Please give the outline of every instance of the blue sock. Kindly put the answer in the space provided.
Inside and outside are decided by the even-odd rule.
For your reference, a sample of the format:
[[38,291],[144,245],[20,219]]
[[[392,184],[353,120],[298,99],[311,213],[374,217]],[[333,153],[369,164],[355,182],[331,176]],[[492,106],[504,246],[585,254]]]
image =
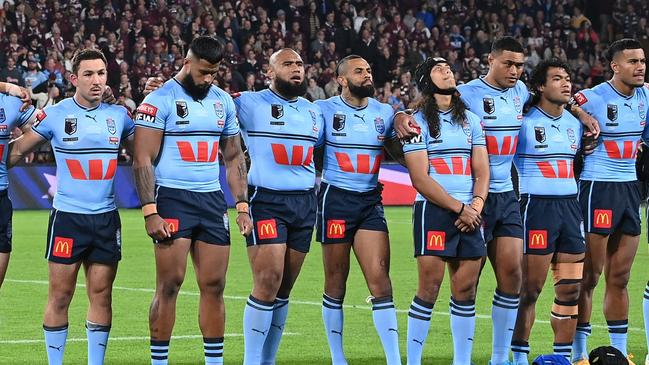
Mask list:
[[281,340],[285,325],[286,320],[288,313],[288,298],[281,298],[277,297],[274,304],[272,318],[269,330],[262,349],[261,365],[271,365],[275,364],[275,360]]
[[111,327],[110,325],[102,325],[94,323],[90,321],[86,321],[86,328],[88,344],[88,365],[103,365],[105,356],[109,334]]
[[205,338],[204,336],[203,340],[204,346],[204,350],[205,364],[223,364],[223,357],[224,339],[223,337],[213,338]]
[[553,343],[553,350],[555,355],[560,355],[567,359],[568,360],[570,360],[571,353],[572,347],[572,342],[564,343],[555,343],[557,342]]
[[398,326],[395,307],[394,305],[392,296],[385,296],[387,297],[375,298],[372,299],[372,311],[374,326],[380,338],[386,358],[387,365],[397,364],[401,365],[401,360],[399,348],[398,335]]
[[592,329],[590,323],[578,323],[576,329],[572,347],[572,361],[574,362],[583,359],[588,359],[589,354],[587,348],[587,337],[591,335]]
[[256,365],[260,364],[261,360],[262,349],[268,334],[273,316],[274,303],[259,300],[250,295],[244,310],[243,320],[244,336],[244,365]]
[[411,304],[408,314],[407,341],[407,364],[412,365],[420,365],[424,345],[426,340],[430,325],[434,303],[427,302],[415,296]]
[[528,355],[530,352],[530,347],[528,341],[518,340],[512,340],[511,344],[511,348],[513,355],[513,363],[516,365],[529,365],[528,359]]
[[458,301],[451,297],[450,304],[450,317],[454,351],[453,365],[471,365],[471,358],[475,325],[475,300]]
[[48,358],[48,365],[60,365],[63,363],[63,359],[68,330],[68,325],[66,324],[59,327],[50,327],[43,325],[46,349]]
[[627,318],[623,320],[607,321],[608,328],[610,341],[611,345],[620,351],[625,356],[627,356],[627,342],[628,322]]
[[491,364],[496,365],[508,361],[510,347],[514,329],[516,322],[517,314],[519,303],[519,295],[507,294],[496,289],[494,295],[492,305],[492,320],[493,324],[492,335],[492,347]]
[[348,365],[344,354],[342,337],[343,339],[343,325],[344,321],[343,310],[343,299],[337,299],[330,297],[326,294],[323,294],[322,313],[324,325],[329,346],[333,365]]
[[164,341],[160,340],[156,340],[150,339],[151,363],[153,365],[168,365],[169,340]]
[[649,282],[648,282],[644,292],[643,305],[643,314],[647,344],[647,349],[649,349]]

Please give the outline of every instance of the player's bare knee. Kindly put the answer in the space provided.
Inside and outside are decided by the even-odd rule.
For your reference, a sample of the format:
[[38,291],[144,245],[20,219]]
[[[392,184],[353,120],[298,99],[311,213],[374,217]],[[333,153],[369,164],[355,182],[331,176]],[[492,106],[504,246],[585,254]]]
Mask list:
[[71,302],[73,296],[74,290],[60,290],[51,294],[48,299],[49,304],[54,311],[58,312],[62,312],[67,310]]
[[175,300],[178,294],[182,284],[182,280],[178,280],[177,277],[174,281],[174,279],[161,281],[158,285],[157,292],[157,296],[162,300],[168,301],[169,300]]
[[212,297],[222,297],[224,292],[225,284],[225,277],[221,278],[199,279],[198,282],[199,288],[201,295],[208,295]]
[[279,289],[281,284],[283,273],[278,270],[267,270],[256,273],[255,278],[255,284],[261,288],[267,291],[272,291],[277,292]]
[[430,282],[432,283],[427,283],[423,285],[420,284],[417,292],[417,296],[421,299],[427,302],[431,303],[435,303],[439,293],[440,287],[440,283]]
[[630,272],[616,272],[618,273],[612,272],[614,273],[609,274],[606,280],[607,288],[612,288],[620,290],[623,290],[627,288],[628,283],[630,279]]
[[382,278],[379,280],[375,280],[368,283],[368,285],[371,295],[378,298],[388,296],[392,296],[392,289],[391,282],[389,278]]
[[542,286],[536,285],[527,285],[529,286],[523,288],[521,291],[520,297],[520,301],[523,303],[536,303],[540,294],[542,290]]

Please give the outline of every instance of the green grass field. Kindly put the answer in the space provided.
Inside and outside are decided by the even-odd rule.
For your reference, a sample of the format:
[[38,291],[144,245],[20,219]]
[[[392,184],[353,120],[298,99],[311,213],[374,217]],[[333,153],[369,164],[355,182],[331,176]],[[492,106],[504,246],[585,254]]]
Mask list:
[[[0,364],[47,364],[41,324],[47,292],[47,264],[43,257],[48,211],[19,211],[14,213],[14,250],[5,282],[0,292]],[[149,364],[148,333],[148,310],[154,286],[154,262],[151,243],[145,233],[140,211],[124,209],[121,213],[123,226],[123,256],[115,284],[113,299],[113,325],[107,355],[107,364]],[[314,243],[292,294],[286,332],[279,351],[277,364],[330,364],[329,353],[321,317],[321,300],[323,280],[320,246]],[[350,364],[384,364],[380,341],[373,328],[370,305],[366,303],[368,292],[358,266],[353,264],[345,302],[345,351]],[[416,265],[412,252],[410,208],[386,208],[391,233],[392,247],[391,274],[399,321],[402,357],[405,362],[407,311],[416,287]],[[242,363],[243,348],[242,323],[243,309],[251,288],[251,278],[243,239],[238,236],[233,238],[226,292],[227,319],[225,349],[225,363]],[[177,317],[170,352],[170,364],[203,364],[202,341],[197,323],[198,292],[191,266],[178,300]],[[631,301],[629,349],[641,364],[646,352],[642,316],[642,294],[649,274],[646,270],[649,264],[644,234],[629,286]],[[449,288],[446,281],[436,306],[424,354],[426,364],[449,364],[453,355],[448,313]],[[481,282],[477,300],[477,319],[473,360],[477,364],[487,364],[490,352],[491,337],[490,308],[495,281],[490,269],[486,268]],[[68,341],[65,358],[67,364],[86,364],[86,348],[84,322],[87,302],[81,273],[78,290],[70,308]],[[537,307],[538,318],[530,340],[533,355],[552,352],[552,334],[548,320],[552,296],[550,279]],[[596,294],[591,345],[609,343],[601,310],[602,288]]]

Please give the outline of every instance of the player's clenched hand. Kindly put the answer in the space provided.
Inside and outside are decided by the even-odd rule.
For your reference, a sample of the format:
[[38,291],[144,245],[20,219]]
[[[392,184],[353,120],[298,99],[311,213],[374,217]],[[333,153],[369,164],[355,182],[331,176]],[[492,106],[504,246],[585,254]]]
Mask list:
[[251,233],[252,229],[252,221],[250,215],[246,213],[238,213],[237,215],[236,222],[239,228],[240,232],[243,236],[247,236]]
[[420,134],[420,129],[412,115],[403,112],[401,113],[397,113],[394,117],[394,129],[396,133],[398,138],[402,139],[412,137]]
[[143,93],[145,96],[154,91],[160,87],[161,87],[164,82],[162,78],[158,77],[151,77],[147,79]]
[[481,221],[481,217],[479,213],[470,205],[465,204],[458,218],[455,223],[455,226],[463,232],[469,232],[474,230],[480,226]]
[[582,150],[584,155],[588,155],[594,152],[595,148],[596,149],[599,144],[599,140],[596,135],[591,132],[587,131],[583,133],[581,145],[582,143]]
[[115,97],[111,87],[107,86],[104,91],[102,95],[102,102],[109,104],[116,104],[117,100]]
[[154,214],[145,218],[145,225],[147,233],[149,236],[158,241],[163,241],[171,237],[171,231],[169,223],[165,222],[158,214]]
[[589,131],[593,136],[594,138],[598,138],[600,131],[599,123],[597,121],[594,117],[583,111],[580,115],[580,121]]

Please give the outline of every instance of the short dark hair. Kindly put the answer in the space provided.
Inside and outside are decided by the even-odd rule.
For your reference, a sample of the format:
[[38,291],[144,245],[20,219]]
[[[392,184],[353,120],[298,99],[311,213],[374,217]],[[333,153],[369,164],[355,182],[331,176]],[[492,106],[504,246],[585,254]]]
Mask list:
[[342,68],[345,64],[351,60],[356,59],[362,59],[362,57],[358,55],[353,54],[345,57],[340,60],[336,65],[335,72],[335,77],[340,76],[340,72]]
[[570,66],[567,63],[556,58],[541,61],[533,70],[530,76],[529,82],[530,88],[534,91],[538,90],[538,88],[546,83],[548,70],[551,68],[563,68],[570,76],[571,72]]
[[495,40],[492,44],[491,53],[498,53],[504,51],[509,51],[517,53],[524,53],[524,50],[520,42],[517,41],[514,37],[508,36],[504,36]]
[[189,47],[189,49],[194,56],[199,59],[203,59],[207,61],[212,64],[219,63],[223,58],[224,44],[223,46],[222,42],[215,38],[207,36],[200,36],[194,39],[193,39]]
[[100,50],[92,48],[88,48],[77,51],[72,58],[72,73],[77,75],[81,62],[85,60],[90,60],[101,59],[107,66],[107,61],[105,55]]
[[617,53],[621,52],[628,49],[642,49],[641,44],[637,40],[629,38],[625,38],[616,41],[611,44],[606,52],[606,57],[610,63]]

